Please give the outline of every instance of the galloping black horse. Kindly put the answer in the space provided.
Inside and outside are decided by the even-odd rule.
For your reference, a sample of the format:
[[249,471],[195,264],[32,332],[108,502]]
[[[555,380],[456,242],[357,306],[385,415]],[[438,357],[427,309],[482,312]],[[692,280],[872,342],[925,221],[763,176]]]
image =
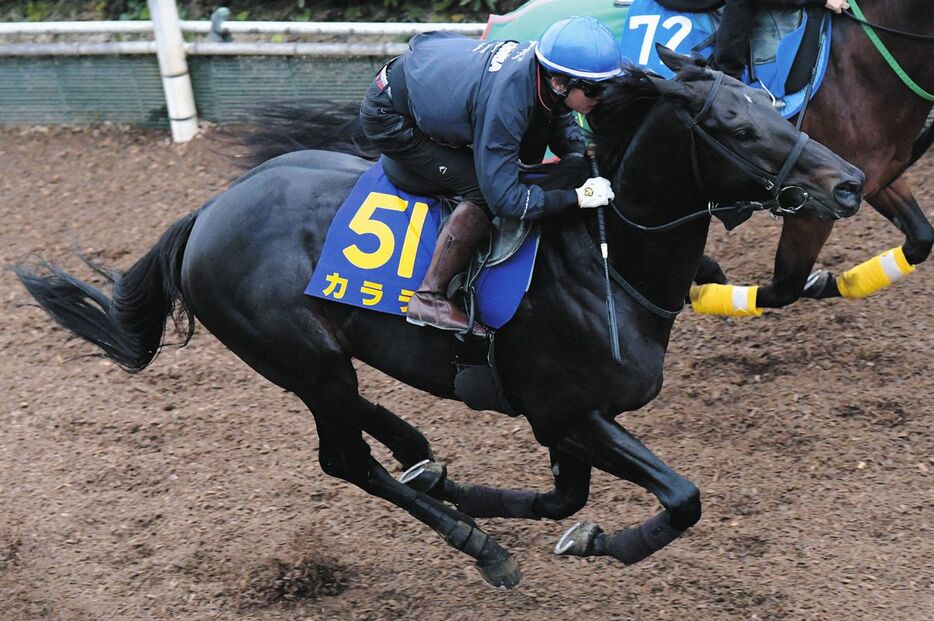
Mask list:
[[[352,358],[357,358],[410,385],[444,398],[455,398],[452,334],[413,326],[400,318],[302,295],[334,213],[369,163],[351,155],[321,151],[300,151],[278,157],[249,172],[205,206],[171,226],[147,254],[122,275],[105,271],[113,280],[112,298],[50,265],[45,276],[19,266],[18,275],[31,294],[57,322],[96,345],[124,369],[137,373],[149,364],[160,349],[167,317],[173,312],[190,337],[195,317],[245,362],[269,380],[298,396],[314,415],[320,441],[320,462],[322,469],[404,509],[472,558],[488,583],[511,588],[521,577],[512,556],[480,529],[473,518],[491,516],[561,519],[579,510],[587,500],[592,466],[649,489],[666,509],[640,527],[608,536],[594,529],[564,539],[560,551],[578,554],[609,554],[629,564],[666,545],[701,517],[700,495],[696,486],[665,464],[613,419],[621,412],[639,409],[659,393],[668,338],[703,253],[709,223],[708,202],[763,196],[762,179],[777,179],[770,171],[787,171],[786,185],[804,188],[812,197],[805,209],[830,218],[849,216],[858,208],[863,174],[822,146],[807,140],[770,108],[764,96],[673,54],[664,55],[679,77],[668,82],[636,71],[618,80],[592,118],[602,170],[612,179],[622,216],[641,225],[661,225],[691,214],[700,216],[664,233],[646,233],[611,215],[607,226],[622,363],[616,364],[610,354],[604,302],[605,284],[593,213],[578,209],[542,223],[542,240],[531,286],[515,317],[496,333],[499,370],[511,408],[527,417],[538,441],[550,448],[555,489],[544,493],[497,490],[448,482],[425,492],[401,483],[371,456],[363,432],[389,447],[405,469],[434,457],[426,438],[401,418],[359,395]],[[564,184],[581,181],[588,173],[586,162],[571,162],[556,172]]]

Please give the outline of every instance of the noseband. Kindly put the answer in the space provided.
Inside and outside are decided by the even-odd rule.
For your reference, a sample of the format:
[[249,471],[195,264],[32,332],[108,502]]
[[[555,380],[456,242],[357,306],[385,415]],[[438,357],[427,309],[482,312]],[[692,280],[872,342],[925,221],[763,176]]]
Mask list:
[[699,112],[692,117],[684,109],[677,109],[676,114],[691,131],[691,161],[695,182],[701,193],[706,193],[697,153],[695,134],[742,172],[751,178],[771,196],[770,200],[762,202],[757,201],[743,202],[725,206],[710,202],[707,209],[693,213],[666,224],[657,226],[645,226],[632,222],[611,202],[610,204],[617,216],[629,226],[645,232],[663,232],[703,216],[729,211],[759,211],[767,209],[775,216],[797,213],[808,201],[809,195],[802,187],[795,185],[783,185],[810,140],[808,134],[799,131],[795,144],[778,172],[773,174],[755,165],[710,134],[700,124],[709,114],[725,76],[722,72],[714,72],[714,82]]

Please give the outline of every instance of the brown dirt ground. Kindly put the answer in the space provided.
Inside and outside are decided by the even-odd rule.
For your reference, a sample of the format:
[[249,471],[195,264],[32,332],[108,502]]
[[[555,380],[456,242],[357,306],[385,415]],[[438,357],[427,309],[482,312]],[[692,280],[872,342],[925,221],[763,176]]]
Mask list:
[[[525,581],[510,593],[489,589],[467,560],[406,514],[320,472],[313,421],[297,400],[261,379],[201,328],[189,348],[168,350],[142,375],[129,377],[54,326],[30,301],[9,270],[3,270],[0,346],[0,617],[3,621],[129,619],[353,619],[358,620],[747,619],[925,620],[934,618],[934,514],[932,430],[934,325],[932,268],[924,265],[915,275],[866,301],[803,302],[756,320],[726,320],[683,313],[667,358],[667,384],[653,404],[621,419],[655,451],[701,487],[705,516],[689,535],[640,565],[556,557],[550,548],[570,523],[486,520],[488,531],[517,555]],[[153,244],[166,226],[223,188],[234,172],[208,139],[173,147],[163,134],[104,127],[91,130],[0,130],[0,259],[6,267],[35,252],[88,278],[73,249],[124,269]],[[423,395],[360,365],[362,391],[421,427],[457,480],[540,488],[550,486],[547,453],[534,442],[526,423]],[[730,235],[715,227],[709,248],[738,283],[766,281],[779,227],[762,215]],[[900,234],[867,206],[858,217],[838,224],[821,264],[838,272],[901,242]],[[634,524],[657,510],[652,498],[632,485],[596,473],[591,503],[577,516],[617,528]],[[910,173],[929,218],[934,200],[930,156]]]

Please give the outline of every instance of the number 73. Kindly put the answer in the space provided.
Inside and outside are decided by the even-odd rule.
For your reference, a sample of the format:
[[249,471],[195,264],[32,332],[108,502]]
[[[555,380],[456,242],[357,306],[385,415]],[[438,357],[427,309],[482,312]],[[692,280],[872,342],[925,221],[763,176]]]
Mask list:
[[[391,228],[385,223],[372,217],[379,208],[400,212],[406,212],[409,203],[400,197],[378,192],[371,192],[367,197],[348,224],[348,228],[359,235],[375,235],[379,244],[373,252],[365,252],[355,244],[345,247],[342,254],[357,268],[370,270],[380,268],[392,259],[395,249],[396,239]],[[412,213],[403,243],[397,273],[401,278],[408,278],[412,276],[419,241],[428,212],[428,205],[423,202],[414,202]]]

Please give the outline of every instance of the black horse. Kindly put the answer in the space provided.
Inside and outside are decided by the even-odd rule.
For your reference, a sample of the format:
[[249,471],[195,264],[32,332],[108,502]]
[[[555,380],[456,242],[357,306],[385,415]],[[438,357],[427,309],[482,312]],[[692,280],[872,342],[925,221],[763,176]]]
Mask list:
[[[31,294],[57,322],[96,345],[124,369],[136,373],[147,366],[162,347],[166,318],[175,311],[176,325],[191,337],[194,317],[258,373],[301,398],[317,424],[322,469],[404,509],[475,560],[484,578],[495,586],[513,587],[521,577],[512,556],[479,528],[473,518],[492,516],[561,519],[578,511],[588,498],[591,467],[599,468],[652,491],[666,509],[640,527],[606,535],[591,526],[563,538],[560,551],[575,554],[609,554],[629,564],[666,545],[701,517],[698,487],[666,465],[614,420],[619,413],[640,408],[659,393],[667,341],[702,255],[709,223],[708,202],[764,197],[763,180],[777,177],[767,171],[786,169],[786,185],[802,188],[811,196],[805,210],[834,219],[855,213],[863,174],[822,146],[806,139],[772,110],[764,96],[673,54],[664,55],[679,77],[669,82],[634,70],[619,80],[592,117],[602,167],[621,199],[607,226],[621,362],[615,364],[608,345],[604,277],[593,211],[575,210],[542,223],[542,240],[530,289],[513,319],[495,333],[499,369],[509,405],[527,418],[538,441],[550,448],[555,489],[545,492],[498,490],[441,480],[429,489],[402,484],[371,456],[364,432],[389,447],[404,469],[434,457],[424,436],[396,415],[359,395],[354,357],[410,385],[443,398],[455,398],[452,334],[413,326],[398,317],[312,298],[302,293],[318,257],[331,218],[369,162],[351,155],[321,151],[300,151],[278,157],[249,172],[209,203],[171,226],[153,248],[124,274],[101,270],[113,280],[112,298],[50,265],[45,276],[20,266],[17,274]],[[569,161],[550,177],[579,182],[589,174],[587,162]],[[698,216],[670,230],[649,234],[627,224],[662,225],[691,214]]]

